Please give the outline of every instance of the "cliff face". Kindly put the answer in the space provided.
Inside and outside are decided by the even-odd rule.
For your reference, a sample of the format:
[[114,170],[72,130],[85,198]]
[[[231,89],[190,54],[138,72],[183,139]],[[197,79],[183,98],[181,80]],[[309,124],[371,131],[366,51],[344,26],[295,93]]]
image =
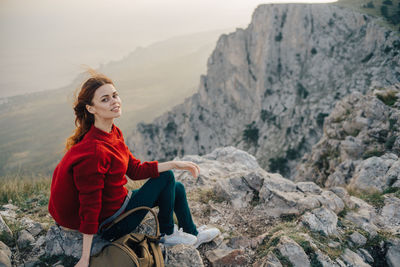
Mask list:
[[324,118],[330,113],[336,101],[355,91],[364,93],[372,88],[393,84],[400,79],[399,55],[400,39],[396,34],[378,26],[371,17],[331,5],[318,5],[290,4],[288,5],[261,5],[255,11],[251,22],[246,29],[239,29],[228,35],[222,35],[208,60],[206,76],[201,76],[198,92],[149,124],[140,123],[128,142],[136,155],[143,160],[156,159],[164,160],[187,154],[205,154],[220,146],[232,145],[255,155],[261,166],[271,171],[278,171],[286,176],[293,175],[294,166],[303,154],[321,138]]

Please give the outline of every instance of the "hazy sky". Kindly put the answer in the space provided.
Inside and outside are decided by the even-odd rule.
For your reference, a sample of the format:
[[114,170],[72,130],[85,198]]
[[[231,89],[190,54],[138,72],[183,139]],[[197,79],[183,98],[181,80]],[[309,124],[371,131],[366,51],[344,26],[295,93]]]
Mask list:
[[[0,0],[0,97],[8,96],[33,91],[53,89],[66,85],[82,70],[81,64],[87,64],[95,68],[100,64],[119,59],[133,51],[138,46],[145,46],[157,41],[163,40],[173,36],[218,29],[233,29],[237,27],[246,27],[250,23],[252,11],[261,3],[266,3],[272,1],[241,0],[83,0]],[[328,2],[323,0],[314,2]]]

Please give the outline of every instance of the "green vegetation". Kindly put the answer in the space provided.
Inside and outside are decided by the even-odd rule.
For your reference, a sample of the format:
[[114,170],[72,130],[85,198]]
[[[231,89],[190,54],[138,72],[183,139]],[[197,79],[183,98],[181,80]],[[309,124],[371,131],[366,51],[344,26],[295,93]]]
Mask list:
[[6,204],[10,202],[18,206],[23,210],[29,210],[34,207],[32,206],[35,201],[40,205],[47,205],[48,200],[50,193],[51,178],[43,176],[36,177],[22,176],[9,176],[4,178],[0,184],[0,205]]
[[397,138],[398,137],[394,135],[390,137],[386,140],[385,145],[385,149],[391,150]]
[[282,33],[280,32],[276,37],[275,35],[275,40],[276,42],[280,42],[281,41],[283,37],[282,38]]
[[325,117],[326,117],[330,114],[324,113],[318,113],[316,120],[318,126],[322,128],[323,126]]
[[399,31],[400,21],[400,6],[397,4],[393,4],[392,0],[340,0],[332,4],[335,5],[350,8],[362,13],[368,14],[379,18],[383,18],[382,22],[377,22],[388,28],[394,31]]
[[376,97],[384,103],[389,106],[393,106],[396,102],[397,100],[396,93],[395,91],[391,91],[385,94],[377,94]]
[[298,81],[297,88],[297,95],[302,98],[304,99],[308,97],[307,96],[309,95],[309,93],[303,85],[299,82]]
[[348,193],[353,196],[357,197],[365,201],[376,208],[381,209],[384,205],[384,198],[383,193],[382,193],[378,191],[364,191],[360,190],[348,189]]
[[314,249],[311,245],[309,241],[303,240],[299,242],[298,243],[303,249],[310,259],[311,267],[323,267],[322,263],[318,260],[318,257]]
[[385,152],[384,150],[380,150],[380,149],[375,148],[371,150],[369,150],[363,153],[362,158],[365,159],[376,156],[377,157],[378,157],[382,156]]
[[195,200],[205,204],[208,204],[210,200],[211,200],[217,203],[221,203],[225,201],[227,201],[228,200],[219,195],[212,189],[199,189],[196,194],[196,198]]
[[284,177],[289,171],[289,170],[287,158],[283,157],[279,157],[275,158],[271,158],[269,161],[269,171],[272,172],[277,172],[283,175]]
[[255,125],[255,121],[254,121],[250,124],[246,125],[246,129],[243,132],[243,140],[244,140],[248,143],[252,143],[255,145],[257,145],[259,137],[259,130]]
[[276,256],[280,262],[284,267],[292,267],[294,266],[290,261],[288,257],[282,255],[280,251],[278,250],[280,249],[275,248],[273,251]]

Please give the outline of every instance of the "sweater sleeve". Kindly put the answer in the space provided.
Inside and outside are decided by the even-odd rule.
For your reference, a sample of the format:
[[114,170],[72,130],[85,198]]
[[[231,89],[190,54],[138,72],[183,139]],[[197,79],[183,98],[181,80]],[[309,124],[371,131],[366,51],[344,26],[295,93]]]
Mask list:
[[73,175],[75,184],[79,193],[79,201],[80,205],[79,210],[80,223],[79,232],[86,234],[93,234],[97,233],[99,222],[99,216],[102,204],[102,193],[104,186],[105,175],[107,171],[105,156],[97,151],[94,154],[90,153],[81,161],[73,167]]
[[127,171],[126,173],[130,179],[135,180],[140,180],[150,178],[155,178],[159,176],[158,167],[158,161],[149,161],[141,163],[141,161],[133,156],[131,152],[128,149],[129,153],[129,159]]

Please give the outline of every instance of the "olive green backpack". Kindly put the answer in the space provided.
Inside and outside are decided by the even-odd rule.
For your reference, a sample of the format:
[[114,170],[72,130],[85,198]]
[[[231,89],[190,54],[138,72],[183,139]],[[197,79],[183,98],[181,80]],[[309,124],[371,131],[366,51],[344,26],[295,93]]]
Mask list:
[[150,208],[142,206],[128,211],[113,221],[111,225],[108,228],[117,223],[132,213],[139,210],[145,209],[151,212],[155,219],[156,223],[156,235],[154,236],[138,233],[130,233],[118,239],[107,245],[98,253],[90,258],[90,267],[107,267],[114,266],[123,267],[127,266],[143,267],[164,266],[164,258],[159,244],[161,236],[160,237],[159,223],[155,212]]

